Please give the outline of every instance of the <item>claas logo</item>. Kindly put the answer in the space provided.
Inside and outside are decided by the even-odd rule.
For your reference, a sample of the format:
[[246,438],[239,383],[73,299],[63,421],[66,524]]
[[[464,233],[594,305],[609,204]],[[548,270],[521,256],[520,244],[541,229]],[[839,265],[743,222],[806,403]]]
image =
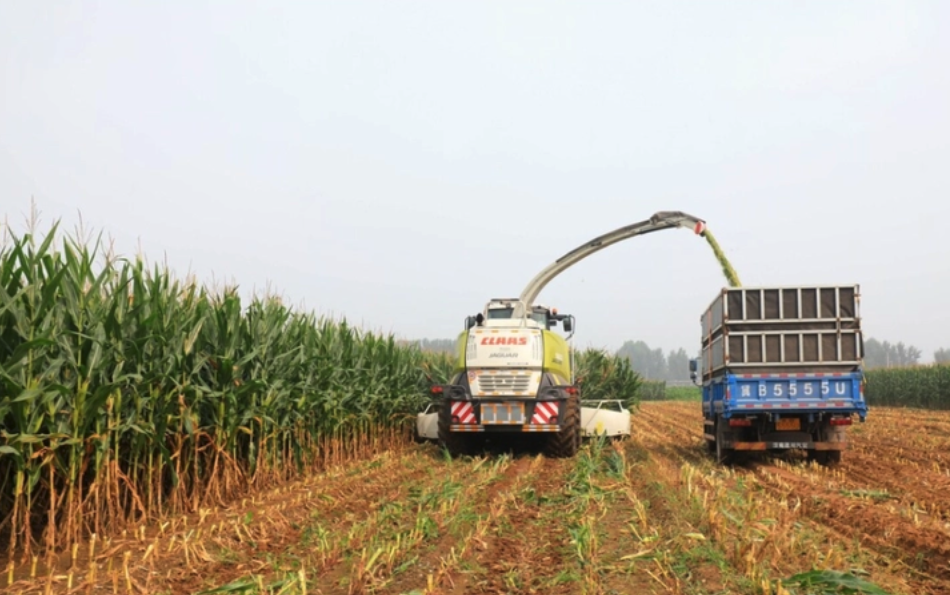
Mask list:
[[527,336],[522,336],[518,337],[514,336],[502,337],[484,337],[481,341],[480,345],[527,345]]

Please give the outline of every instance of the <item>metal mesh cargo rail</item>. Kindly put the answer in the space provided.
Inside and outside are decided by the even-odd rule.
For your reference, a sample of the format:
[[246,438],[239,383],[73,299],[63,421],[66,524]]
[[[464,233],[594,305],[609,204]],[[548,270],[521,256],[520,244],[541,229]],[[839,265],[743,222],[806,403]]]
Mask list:
[[701,317],[703,376],[707,378],[712,374],[727,368],[737,372],[772,373],[813,371],[818,372],[849,372],[859,366],[863,355],[863,343],[860,325],[860,291],[857,285],[843,286],[820,286],[724,288]]

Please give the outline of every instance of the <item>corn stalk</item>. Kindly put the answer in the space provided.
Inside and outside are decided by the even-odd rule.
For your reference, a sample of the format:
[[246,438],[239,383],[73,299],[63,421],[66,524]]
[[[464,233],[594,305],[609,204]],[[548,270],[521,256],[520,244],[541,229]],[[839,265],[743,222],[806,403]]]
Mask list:
[[399,344],[394,338],[360,331],[343,320],[330,320],[290,309],[275,295],[255,295],[245,304],[234,286],[212,290],[189,279],[178,280],[164,266],[149,266],[143,258],[125,259],[104,251],[101,238],[60,237],[57,222],[41,240],[35,236],[35,222],[25,235],[9,232],[0,250],[0,542],[9,553],[27,558],[38,549],[64,551],[92,533],[103,535],[162,514],[190,512],[231,499],[256,483],[285,478],[326,463],[343,452],[367,447],[371,434],[406,426],[425,401],[426,364],[441,366],[438,358]]

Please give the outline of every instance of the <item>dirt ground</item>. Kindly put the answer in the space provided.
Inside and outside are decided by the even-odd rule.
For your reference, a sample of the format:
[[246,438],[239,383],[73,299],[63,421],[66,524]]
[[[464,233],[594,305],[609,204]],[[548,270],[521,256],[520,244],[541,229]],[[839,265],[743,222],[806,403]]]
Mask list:
[[8,593],[300,593],[317,594],[504,593],[587,594],[638,593],[824,593],[821,586],[804,587],[792,577],[809,572],[827,588],[849,576],[877,586],[880,593],[916,595],[950,593],[950,413],[874,408],[866,422],[849,428],[851,443],[838,467],[824,468],[795,455],[763,457],[732,467],[715,466],[704,448],[698,402],[650,402],[634,413],[632,436],[627,440],[588,443],[576,459],[552,460],[533,453],[497,453],[451,460],[432,444],[412,444],[254,495],[228,507],[165,520],[64,553],[51,569],[43,560],[27,560],[7,569],[0,585]]

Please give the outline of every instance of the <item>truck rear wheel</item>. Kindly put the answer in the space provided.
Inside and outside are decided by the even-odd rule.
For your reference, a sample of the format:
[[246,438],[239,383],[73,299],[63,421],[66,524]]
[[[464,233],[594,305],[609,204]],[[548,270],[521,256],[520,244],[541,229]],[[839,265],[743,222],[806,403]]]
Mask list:
[[717,415],[715,422],[715,433],[716,439],[714,445],[714,454],[717,464],[730,465],[734,463],[736,458],[735,450],[727,449],[724,444],[727,436],[727,432],[725,428],[728,427],[726,421],[721,415]]
[[581,419],[579,399],[577,395],[570,395],[567,400],[562,402],[561,406],[565,408],[561,430],[548,436],[545,446],[545,455],[554,458],[569,458],[575,456],[580,448],[581,440],[580,423]]
[[445,399],[439,409],[438,426],[438,436],[440,445],[446,449],[452,456],[468,455],[474,453],[474,437],[470,434],[466,432],[450,432],[451,420],[451,400]]
[[[710,440],[704,436],[711,431],[715,437],[715,421],[712,421],[712,425],[708,424],[704,418],[703,430],[704,434],[703,439],[707,452],[711,455],[715,455],[716,451],[716,439]],[[712,430],[709,430],[711,426]]]

